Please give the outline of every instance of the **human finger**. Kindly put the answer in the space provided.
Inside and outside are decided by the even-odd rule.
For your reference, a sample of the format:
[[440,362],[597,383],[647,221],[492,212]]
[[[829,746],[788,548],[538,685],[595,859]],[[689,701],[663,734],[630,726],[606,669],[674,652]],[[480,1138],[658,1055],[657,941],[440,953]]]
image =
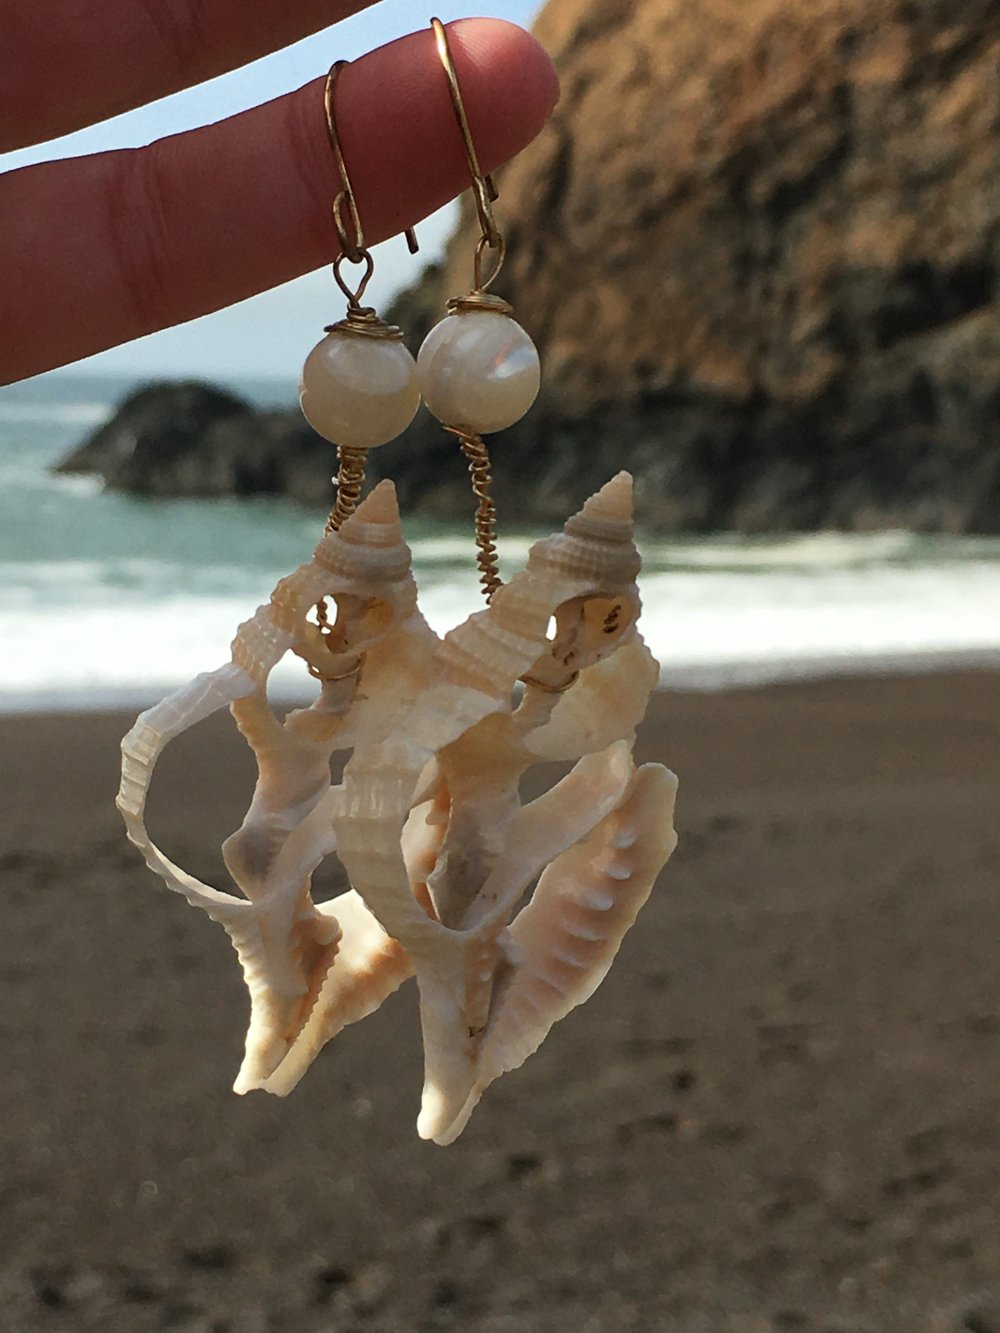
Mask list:
[[92,0],[87,4],[62,4],[55,22],[50,6],[34,0],[11,0],[3,8],[3,75],[0,79],[0,152],[43,141],[137,107],[247,63],[370,6],[375,0],[256,0],[130,0]]
[[[0,381],[24,377],[227,305],[318,267],[338,252],[330,204],[338,188],[323,112],[323,79],[296,92],[216,125],[166,139],[144,148],[25,168],[0,179],[0,227],[7,275],[0,289]],[[374,243],[415,223],[461,191],[468,181],[467,163],[430,29],[381,48],[344,69],[336,87],[338,125],[369,242]],[[489,171],[524,147],[541,129],[557,98],[557,83],[548,57],[528,33],[502,20],[465,20],[450,28],[453,54],[484,169]]]

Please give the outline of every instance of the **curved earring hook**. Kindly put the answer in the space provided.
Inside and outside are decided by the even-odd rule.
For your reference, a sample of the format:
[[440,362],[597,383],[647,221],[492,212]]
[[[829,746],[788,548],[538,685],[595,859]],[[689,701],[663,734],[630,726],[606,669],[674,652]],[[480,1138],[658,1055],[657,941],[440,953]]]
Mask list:
[[[371,262],[365,242],[360,213],[346,164],[335,116],[335,85],[340,72],[350,61],[338,60],[331,67],[327,75],[324,90],[324,108],[328,134],[342,188],[332,206],[333,218],[343,256],[355,264]],[[414,228],[407,228],[405,234],[410,253],[417,253],[419,248]],[[349,235],[343,215],[346,204],[354,238]]]
[[481,231],[486,244],[491,249],[498,249],[503,241],[492,208],[499,195],[493,176],[482,172],[467,115],[445,25],[437,18],[432,18],[431,25],[435,35],[438,53],[447,78],[452,103],[463,141],[472,180],[473,190]]

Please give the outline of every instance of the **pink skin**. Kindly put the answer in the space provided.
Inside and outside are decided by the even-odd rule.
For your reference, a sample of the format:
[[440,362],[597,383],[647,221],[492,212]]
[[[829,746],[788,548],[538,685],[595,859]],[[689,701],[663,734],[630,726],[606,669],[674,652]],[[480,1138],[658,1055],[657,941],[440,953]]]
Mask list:
[[[0,177],[0,236],[3,242],[5,281],[0,286],[0,384],[23,378],[235,302],[330,262],[338,250],[329,208],[339,186],[325,129],[321,77],[293,93],[227,120],[135,149],[27,167]],[[268,0],[250,6],[230,0],[173,0],[177,14],[198,9],[198,23],[164,16],[165,3],[132,0],[123,19],[121,0],[61,7],[57,26],[33,0],[16,0],[5,18],[4,69],[0,66],[0,148],[11,148],[68,131],[229,69],[305,35],[330,20],[331,5]],[[467,165],[430,28],[378,49],[346,68],[338,82],[338,123],[369,240],[374,243],[418,222],[468,185]],[[452,50],[484,170],[491,170],[518,152],[540,132],[559,95],[549,58],[529,34],[502,20],[474,19],[450,25]],[[341,1],[331,9],[337,19],[366,5]]]

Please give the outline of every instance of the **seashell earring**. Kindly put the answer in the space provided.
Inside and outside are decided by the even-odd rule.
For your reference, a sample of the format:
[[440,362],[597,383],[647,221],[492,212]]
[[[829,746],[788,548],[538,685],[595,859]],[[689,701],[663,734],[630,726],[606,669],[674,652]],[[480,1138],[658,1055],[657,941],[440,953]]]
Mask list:
[[[454,300],[413,361],[396,330],[362,302],[373,268],[334,116],[334,93],[343,61],[331,68],[325,86],[326,125],[342,185],[332,210],[341,249],[332,269],[349,307],[305,361],[300,400],[305,418],[338,452],[337,500],[311,558],[278,582],[267,603],[237,629],[230,659],[144,712],[124,739],[118,805],[130,839],[167,888],[223,926],[235,947],[250,1001],[245,1051],[233,1090],[288,1095],[332,1037],[373,1011],[411,976],[419,992],[425,1073],[417,1133],[444,1145],[457,1139],[487,1087],[534,1053],[551,1029],[599,986],[676,842],[672,814],[677,779],[659,763],[636,765],[632,747],[660,669],[642,640],[631,476],[613,476],[557,533],[532,544],[525,568],[503,583],[499,576],[489,454],[483,436],[520,420],[538,394],[539,354],[505,301],[490,292],[506,250],[492,210],[497,188],[481,171],[443,24],[432,22],[468,159],[481,229],[472,291]],[[367,453],[404,431],[419,406],[421,387],[429,408],[460,443],[473,480],[479,569],[487,604],[440,639],[422,616],[392,481],[384,480],[362,501]],[[226,707],[257,762],[257,780],[246,816],[221,849],[231,888],[215,888],[181,869],[151,840],[145,810],[159,757],[174,738]],[[289,653],[320,683],[311,703],[282,714],[268,695],[271,671]],[[351,886],[329,901],[313,900],[313,874],[327,856],[337,856]],[[521,780],[536,764],[573,764],[567,774],[533,801],[522,797]],[[355,288],[342,271],[350,263],[364,266]],[[341,781],[333,780],[331,757],[346,758]]]
[[[303,367],[300,389],[300,406],[304,416],[317,433],[338,447],[337,503],[330,519],[330,530],[336,530],[357,505],[363,490],[366,452],[399,436],[413,420],[421,401],[415,361],[403,343],[401,330],[380,318],[374,308],[360,304],[374,271],[374,259],[366,247],[360,213],[346,164],[335,117],[335,91],[339,73],[349,62],[339,60],[330,69],[323,94],[328,133],[342,187],[331,208],[341,250],[333,264],[333,276],[349,302],[345,318],[325,328],[325,337],[309,352]],[[365,267],[359,282],[353,288],[343,276],[344,262]],[[413,229],[405,232],[411,254],[419,248]]]
[[488,601],[500,584],[496,552],[496,514],[491,492],[491,464],[484,436],[512,426],[524,416],[535,401],[540,387],[540,359],[531,337],[514,319],[511,305],[489,290],[501,271],[507,249],[492,209],[499,195],[493,177],[482,172],[471,131],[445,27],[437,18],[431,21],[467,157],[481,233],[474,258],[474,284],[471,292],[448,301],[448,314],[428,333],[417,356],[419,383],[427,407],[449,432],[456,436],[469,463],[474,493],[478,500],[476,531],[481,583]]

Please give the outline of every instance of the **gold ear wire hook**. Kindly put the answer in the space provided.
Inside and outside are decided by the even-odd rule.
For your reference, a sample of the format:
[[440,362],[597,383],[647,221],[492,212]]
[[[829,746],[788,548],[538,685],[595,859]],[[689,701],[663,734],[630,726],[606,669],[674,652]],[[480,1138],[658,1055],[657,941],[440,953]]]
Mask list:
[[[349,62],[344,59],[335,62],[328,72],[324,88],[324,106],[328,135],[342,187],[332,206],[333,218],[342,252],[334,266],[335,277],[355,305],[360,300],[361,290],[353,298],[341,278],[337,265],[341,257],[345,257],[352,263],[370,265],[371,261],[365,242],[360,213],[346,164],[335,116],[335,85],[340,72]],[[411,254],[417,254],[419,247],[414,229],[409,227],[404,234]],[[349,235],[343,214],[346,204],[354,237]]]
[[503,242],[492,208],[499,196],[493,175],[483,175],[472,135],[452,55],[446,28],[439,18],[432,18],[431,25],[435,34],[438,54],[446,75],[453,106],[463,140],[473,186],[473,192],[484,243],[491,249],[501,249]]

